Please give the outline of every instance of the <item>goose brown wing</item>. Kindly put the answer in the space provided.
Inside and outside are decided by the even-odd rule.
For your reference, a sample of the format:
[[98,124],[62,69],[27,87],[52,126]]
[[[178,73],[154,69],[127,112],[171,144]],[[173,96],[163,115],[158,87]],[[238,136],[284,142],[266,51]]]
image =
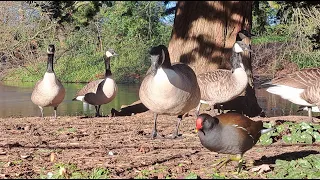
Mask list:
[[281,77],[273,79],[271,82],[271,84],[278,85],[284,85],[296,88],[300,88],[305,89],[308,87],[313,86],[316,82],[320,80],[320,68],[307,68]]
[[79,90],[75,96],[75,97],[79,96],[83,96],[88,93],[96,93],[98,86],[104,79],[97,79],[99,80],[95,80],[90,82],[86,85],[80,90]]
[[217,82],[222,80],[223,79],[229,79],[232,73],[230,70],[221,69],[217,69],[217,70],[200,74],[197,77],[199,85],[211,83]]

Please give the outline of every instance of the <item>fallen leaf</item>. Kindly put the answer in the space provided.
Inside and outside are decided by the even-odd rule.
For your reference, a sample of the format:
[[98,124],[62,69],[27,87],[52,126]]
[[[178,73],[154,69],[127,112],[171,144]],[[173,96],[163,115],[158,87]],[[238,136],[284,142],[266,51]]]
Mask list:
[[52,172],[48,172],[47,174],[47,178],[50,179],[52,178],[53,174]]
[[53,151],[50,155],[50,161],[53,162],[54,162],[56,158],[56,155]]
[[23,159],[25,159],[31,156],[29,155],[21,155],[20,157]]
[[157,178],[160,179],[165,179],[165,175],[162,173],[158,173]]
[[78,143],[74,142],[76,143],[70,143],[70,145],[75,145],[75,146],[80,144]]
[[7,174],[0,174],[1,179],[2,178],[9,177],[9,175]]
[[249,171],[253,172],[257,172],[257,170],[259,174],[263,172],[266,172],[270,170],[270,166],[267,164],[262,164],[262,165],[255,167],[254,167]]
[[9,162],[5,164],[4,167],[8,167],[12,165],[12,162]]
[[59,171],[59,175],[63,176],[64,178],[65,176],[67,173],[67,172],[66,168],[62,167],[60,167]]

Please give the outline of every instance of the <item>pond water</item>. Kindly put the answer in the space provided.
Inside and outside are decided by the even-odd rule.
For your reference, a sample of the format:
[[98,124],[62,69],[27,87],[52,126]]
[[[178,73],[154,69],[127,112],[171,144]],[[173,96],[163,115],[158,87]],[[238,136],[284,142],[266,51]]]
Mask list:
[[[10,82],[0,82],[0,117],[15,117],[36,116],[40,116],[40,111],[39,107],[32,103],[31,98],[32,91],[35,83],[27,82],[20,83]],[[95,116],[95,110],[94,106],[84,103],[80,101],[72,101],[76,92],[86,85],[82,83],[63,83],[66,90],[66,94],[64,99],[62,103],[58,106],[57,115],[59,116],[86,115]],[[118,111],[122,105],[127,105],[132,103],[139,99],[138,95],[139,85],[118,84],[118,93],[114,100],[107,104],[101,106],[100,111],[101,114],[104,115],[110,114],[110,110],[114,107]],[[53,116],[54,112],[52,107],[44,107],[44,116]]]
[[[0,82],[0,118],[11,117],[40,116],[40,112],[39,108],[31,102],[31,94],[35,83],[27,82]],[[256,94],[259,105],[265,111],[267,116],[272,117],[272,116],[295,115],[307,115],[307,112],[297,112],[298,106],[275,95],[270,94],[263,89],[256,89]],[[58,106],[58,116],[70,116],[74,115],[79,116],[87,115],[92,116],[96,115],[94,106],[78,101],[71,101],[77,91],[82,88],[85,84],[81,83],[63,83],[66,90],[66,95],[64,101]],[[130,85],[124,84],[118,84],[118,93],[114,100],[108,104],[102,105],[100,111],[102,115],[110,114],[110,110],[114,108],[119,111],[122,105],[127,105],[132,103],[139,99],[138,95],[139,87],[141,85],[135,84]],[[44,116],[53,116],[53,107],[49,107],[44,109]]]

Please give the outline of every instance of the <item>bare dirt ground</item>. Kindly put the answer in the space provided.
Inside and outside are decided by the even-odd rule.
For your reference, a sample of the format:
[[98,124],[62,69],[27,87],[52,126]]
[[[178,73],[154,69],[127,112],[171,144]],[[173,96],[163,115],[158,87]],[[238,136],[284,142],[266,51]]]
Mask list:
[[[80,169],[88,170],[98,167],[108,168],[111,173],[109,178],[135,178],[141,175],[142,170],[153,170],[162,167],[163,171],[149,174],[147,178],[164,178],[168,175],[172,178],[186,177],[190,172],[194,172],[201,178],[209,178],[213,171],[215,161],[227,155],[211,152],[202,146],[195,131],[195,120],[193,116],[185,117],[182,122],[180,128],[181,137],[174,139],[167,138],[174,130],[176,123],[176,117],[162,115],[158,116],[158,138],[153,140],[149,138],[153,127],[152,113],[148,111],[131,116],[90,118],[78,117],[58,117],[57,121],[49,117],[42,119],[38,117],[10,118],[0,119],[0,146],[1,178],[38,178],[40,174],[51,171],[55,163],[75,163]],[[243,155],[246,162],[244,169],[248,171],[254,166],[265,164],[274,165],[276,159],[289,160],[300,158],[312,154],[320,154],[319,144],[303,145],[288,145],[275,142],[268,146],[257,145]],[[251,119],[267,121],[281,120],[294,121],[307,121],[307,117],[301,116],[281,116],[283,117],[262,118],[256,117]],[[234,162],[220,169],[220,171],[234,171],[238,163]],[[248,178],[266,178],[262,175],[249,176]],[[50,156],[53,151],[56,156],[52,162]],[[113,155],[108,154],[111,150]]]

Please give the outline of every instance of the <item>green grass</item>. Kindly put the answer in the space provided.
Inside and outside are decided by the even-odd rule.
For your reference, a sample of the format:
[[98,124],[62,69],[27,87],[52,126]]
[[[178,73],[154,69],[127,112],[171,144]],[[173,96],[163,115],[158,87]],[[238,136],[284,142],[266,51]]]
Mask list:
[[320,60],[319,62],[320,52],[318,51],[314,51],[312,52],[305,53],[301,52],[293,52],[293,53],[289,55],[291,61],[297,64],[300,69],[314,67],[320,67]]
[[107,169],[101,168],[95,168],[90,171],[81,170],[74,164],[70,164],[58,163],[54,165],[53,170],[52,172],[46,172],[45,169],[41,169],[40,179],[109,179],[110,173],[111,172]]
[[185,176],[185,179],[197,179],[198,175],[197,174],[193,172],[189,172],[189,174]]
[[[167,172],[168,167],[164,166],[159,166],[159,164],[157,164],[153,167],[156,167],[152,170],[146,169],[141,170],[138,175],[133,178],[136,179],[147,179],[150,177],[148,176],[154,175],[158,175],[160,173]],[[170,179],[172,178],[168,175],[164,178],[169,179]]]
[[[87,82],[94,79],[98,79],[98,75],[104,75],[105,67],[104,62],[102,54],[97,53],[92,55],[84,55],[80,54],[75,57],[69,56],[64,56],[57,60],[57,63],[54,63],[54,69],[56,74],[60,81],[65,82]],[[40,62],[38,63],[30,64],[25,67],[21,67],[14,70],[8,73],[4,78],[5,81],[17,80],[25,82],[36,82],[42,78],[46,70],[46,62]]]
[[70,133],[74,133],[78,130],[75,128],[72,127],[68,128],[59,128],[57,131],[57,133],[66,133],[64,132]]
[[252,38],[252,45],[264,44],[268,43],[281,42],[285,42],[291,39],[289,38],[291,37],[286,36],[274,35],[263,35],[261,36],[256,36]]
[[[85,54],[69,55],[63,56],[54,62],[54,70],[58,78],[62,82],[68,83],[70,82],[72,83],[87,82],[98,79],[104,76],[105,70],[104,57],[102,53],[92,52],[91,53]],[[111,57],[111,70],[113,74],[114,79],[119,83],[138,83],[138,79],[132,76],[136,74],[145,74],[145,72],[148,67],[149,66],[142,61],[135,61],[133,60],[140,57],[131,57],[127,59],[124,57],[117,56],[119,57]],[[23,67],[18,67],[14,69],[7,73],[3,80],[8,81],[36,82],[41,79],[46,71],[47,63],[45,59],[44,61],[36,63],[31,64],[27,64]]]

